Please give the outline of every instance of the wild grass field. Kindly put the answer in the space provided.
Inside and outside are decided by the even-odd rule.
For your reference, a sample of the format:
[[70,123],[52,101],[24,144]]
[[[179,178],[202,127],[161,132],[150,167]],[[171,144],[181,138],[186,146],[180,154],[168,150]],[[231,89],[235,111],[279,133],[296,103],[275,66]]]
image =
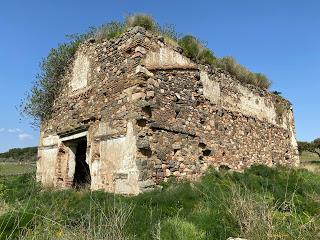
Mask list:
[[218,172],[212,169],[198,182],[178,182],[172,181],[163,185],[161,189],[136,196],[120,196],[102,192],[91,192],[87,190],[63,190],[55,191],[48,189],[43,189],[35,182],[33,174],[17,176],[0,177],[0,239],[107,239],[149,239],[180,240],[226,239],[230,237],[241,237],[249,239],[320,239],[320,174],[301,169],[292,169],[280,167],[272,168],[261,166],[254,166],[243,173],[229,172]]
[[303,162],[312,161],[319,161],[320,163],[320,159],[319,155],[308,151],[303,151],[300,156],[300,160],[303,164]]
[[317,172],[320,173],[320,159],[319,155],[311,152],[305,151],[303,151],[300,156],[300,167],[308,170],[313,172]]
[[34,173],[36,169],[36,167],[35,163],[28,163],[10,162],[0,162],[0,178],[1,176],[20,175],[30,173]]

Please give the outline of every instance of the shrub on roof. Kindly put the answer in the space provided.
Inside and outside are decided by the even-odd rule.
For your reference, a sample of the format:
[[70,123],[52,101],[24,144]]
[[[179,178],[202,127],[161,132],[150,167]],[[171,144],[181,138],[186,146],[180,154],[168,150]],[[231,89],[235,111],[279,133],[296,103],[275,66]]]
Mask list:
[[200,63],[205,64],[214,65],[216,62],[216,58],[211,50],[207,48],[204,49],[199,53],[198,58]]
[[216,59],[212,51],[205,47],[199,40],[194,37],[190,35],[188,35],[183,37],[178,41],[179,45],[183,50],[185,55],[191,59],[202,64],[207,64],[212,65],[214,64]]
[[181,36],[180,35],[176,30],[174,25],[170,24],[166,24],[162,26],[157,24],[157,32],[166,38],[170,39],[176,42],[178,42],[178,40]]
[[146,30],[155,32],[157,29],[157,25],[154,19],[150,15],[142,14],[133,14],[135,15],[130,15],[126,17],[125,22],[126,27],[128,28],[138,26],[144,27]]
[[180,39],[178,42],[180,46],[183,50],[183,53],[189,58],[195,61],[198,59],[198,55],[201,50],[202,46],[198,40],[194,37],[190,35],[187,35]]
[[260,88],[267,89],[271,86],[271,82],[265,75],[260,73],[256,73],[256,75],[255,73],[257,81],[256,85],[260,87]]
[[217,60],[215,65],[225,70],[235,77],[241,82],[243,82],[249,84],[255,85],[263,89],[265,89],[269,88],[271,83],[266,76],[260,73],[253,73],[248,70],[248,69],[236,62],[236,60],[232,57],[225,57]]
[[125,30],[125,26],[124,24],[120,22],[112,21],[112,22],[102,25],[101,27],[97,29],[94,35],[96,40],[110,39],[114,38],[118,38]]

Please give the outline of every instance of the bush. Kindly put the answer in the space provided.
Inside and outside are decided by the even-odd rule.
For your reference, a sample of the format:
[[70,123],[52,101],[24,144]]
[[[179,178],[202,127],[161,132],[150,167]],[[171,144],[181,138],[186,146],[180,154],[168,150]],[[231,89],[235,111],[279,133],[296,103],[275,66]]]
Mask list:
[[299,154],[301,155],[303,151],[306,151],[317,154],[320,158],[320,139],[318,138],[311,142],[304,142],[300,141],[298,142],[298,146]]
[[257,73],[255,74],[256,80],[256,85],[263,89],[267,89],[270,88],[271,84],[270,80],[263,74],[259,73]]
[[205,239],[205,233],[202,231],[197,229],[195,225],[187,221],[181,219],[177,217],[172,218],[165,221],[160,226],[159,224],[158,234],[156,238],[156,239],[171,240],[201,240]]
[[107,39],[118,38],[125,30],[125,26],[123,23],[119,22],[111,22],[101,26],[100,28],[96,30],[95,37],[95,39],[100,40]]
[[253,73],[251,72],[243,66],[236,62],[234,58],[232,57],[225,57],[221,59],[220,60],[219,58],[215,65],[225,70],[235,77],[240,81],[245,83],[254,85],[259,87],[263,89],[267,89],[270,87],[271,83],[266,76],[260,73]]
[[202,64],[205,64],[214,65],[216,59],[212,51],[204,47],[202,43],[197,39],[191,35],[187,35],[182,38],[178,41],[179,46],[183,49],[183,53],[188,57],[193,60]]
[[51,49],[47,57],[43,59],[40,65],[40,74],[37,75],[31,90],[22,101],[20,105],[20,110],[23,115],[33,118],[33,124],[39,125],[40,121],[47,119],[51,116],[53,104],[56,96],[60,89],[60,80],[65,71],[65,69],[72,60],[80,43],[86,39],[93,36],[93,29],[87,33],[82,35],[77,35],[77,34],[68,36],[70,40],[68,43],[61,44],[56,48]]
[[208,64],[213,66],[214,65],[216,61],[216,57],[214,55],[212,51],[206,48],[201,51],[200,52],[198,56],[199,60],[200,63],[203,64]]
[[201,50],[202,50],[202,46],[198,40],[194,37],[190,35],[187,35],[180,39],[178,43],[183,50],[183,53],[189,58],[195,61],[198,59],[198,56]]
[[158,33],[164,36],[167,40],[177,43],[178,39],[180,38],[180,34],[178,33],[177,32],[174,25],[170,24],[167,24],[163,26],[157,25],[157,33]]
[[76,44],[62,44],[58,46],[58,48],[51,50],[47,58],[43,60],[40,66],[41,68],[41,73],[37,75],[36,80],[31,91],[27,96],[22,107],[23,108],[22,112],[28,116],[34,117],[38,120],[43,120],[50,116],[51,114],[53,103],[57,92],[59,92],[59,80],[60,76],[64,73],[65,65],[66,67],[70,60],[74,56],[76,49]]
[[151,16],[143,14],[133,14],[135,15],[130,15],[126,17],[125,22],[126,27],[128,28],[138,26],[142,27],[149,31],[156,32],[157,28],[157,26],[154,19]]

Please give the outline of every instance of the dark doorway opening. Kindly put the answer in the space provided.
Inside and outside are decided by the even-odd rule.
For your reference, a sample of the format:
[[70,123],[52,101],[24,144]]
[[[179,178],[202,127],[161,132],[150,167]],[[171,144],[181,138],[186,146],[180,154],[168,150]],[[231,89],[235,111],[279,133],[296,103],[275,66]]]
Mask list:
[[76,165],[75,166],[75,170],[73,182],[73,187],[78,188],[80,188],[89,187],[91,183],[91,178],[89,166],[86,161],[87,141],[85,137],[84,139],[80,139],[77,141],[77,145],[76,149],[75,158]]

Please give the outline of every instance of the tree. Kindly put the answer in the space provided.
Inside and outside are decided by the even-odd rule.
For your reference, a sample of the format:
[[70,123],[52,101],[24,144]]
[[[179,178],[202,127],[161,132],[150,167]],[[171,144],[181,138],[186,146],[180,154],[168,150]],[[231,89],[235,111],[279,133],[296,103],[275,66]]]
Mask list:
[[320,138],[318,138],[311,142],[298,142],[298,146],[299,154],[301,155],[303,151],[309,151],[309,152],[317,154],[320,158]]

